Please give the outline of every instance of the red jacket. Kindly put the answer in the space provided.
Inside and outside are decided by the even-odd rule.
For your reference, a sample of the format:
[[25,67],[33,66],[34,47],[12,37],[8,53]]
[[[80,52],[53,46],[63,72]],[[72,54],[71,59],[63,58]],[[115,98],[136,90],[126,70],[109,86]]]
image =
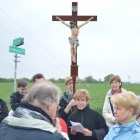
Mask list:
[[62,118],[59,118],[61,129],[62,127],[62,132],[64,132],[68,134],[68,130],[67,126],[65,122]]

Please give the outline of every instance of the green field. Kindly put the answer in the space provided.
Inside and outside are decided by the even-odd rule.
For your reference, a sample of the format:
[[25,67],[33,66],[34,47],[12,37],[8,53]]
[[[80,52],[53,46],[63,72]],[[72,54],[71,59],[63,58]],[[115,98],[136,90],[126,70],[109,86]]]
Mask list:
[[[108,90],[109,90],[110,86],[109,84],[92,84],[86,83],[82,83],[77,86],[77,89],[87,89],[89,92],[91,97],[90,102],[90,104],[91,108],[92,108],[100,112],[101,113],[104,101],[104,99]],[[0,98],[4,99],[7,103],[9,109],[10,111],[10,103],[9,105],[10,100],[10,96],[13,92],[13,83],[0,83]],[[124,88],[130,91],[132,91],[137,94],[140,95],[140,84],[124,84],[123,87]],[[57,85],[61,88],[62,92],[65,92],[66,90],[66,88],[63,83],[58,83],[60,84],[55,84]],[[32,85],[32,83],[29,84],[29,90]]]

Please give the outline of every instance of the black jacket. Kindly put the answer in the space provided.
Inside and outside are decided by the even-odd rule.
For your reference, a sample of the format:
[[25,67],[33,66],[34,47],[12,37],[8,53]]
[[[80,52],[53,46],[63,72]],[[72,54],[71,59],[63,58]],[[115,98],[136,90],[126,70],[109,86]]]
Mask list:
[[17,110],[15,109],[18,108],[20,104],[23,97],[23,95],[22,95],[18,92],[14,92],[10,97],[10,104],[13,111]]
[[69,134],[70,140],[103,140],[104,136],[108,133],[108,126],[107,126],[105,121],[101,114],[100,115],[97,111],[90,109],[89,105],[88,105],[82,110],[80,110],[76,109],[78,110],[74,112],[69,116],[69,120],[68,127],[72,126],[71,125],[70,120],[74,122],[78,122],[82,124],[84,127],[85,128],[90,129],[88,130],[92,131],[92,135],[91,137],[89,136],[84,136],[82,133],[78,132],[77,131],[76,135],[72,135],[69,130]]
[[1,99],[0,100],[0,124],[1,122],[4,118],[8,116],[8,108],[5,101]]

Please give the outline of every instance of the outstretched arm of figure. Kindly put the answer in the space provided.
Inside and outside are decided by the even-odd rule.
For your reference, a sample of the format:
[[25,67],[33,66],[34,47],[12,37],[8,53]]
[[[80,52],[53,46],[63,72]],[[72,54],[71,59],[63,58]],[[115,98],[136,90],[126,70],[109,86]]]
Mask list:
[[55,18],[58,20],[63,24],[69,27],[71,26],[64,21],[58,17]]
[[77,27],[80,28],[86,24],[90,22],[88,21],[90,21],[95,17],[91,17],[90,19],[86,21],[82,24]]

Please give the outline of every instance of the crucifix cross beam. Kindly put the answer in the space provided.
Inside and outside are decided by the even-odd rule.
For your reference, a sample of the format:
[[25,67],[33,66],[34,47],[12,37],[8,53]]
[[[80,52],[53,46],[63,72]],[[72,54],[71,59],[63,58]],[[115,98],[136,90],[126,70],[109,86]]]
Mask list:
[[[64,21],[74,21],[77,25],[77,21],[86,21],[90,19],[90,21],[97,21],[97,16],[93,15],[87,16],[80,16],[76,13],[78,13],[78,7],[77,2],[72,2],[72,13],[71,17],[70,15],[65,16],[53,15],[52,17],[52,21],[61,21],[56,18],[57,17],[58,17]],[[75,87],[76,77],[78,76],[78,72],[77,57],[77,49],[76,47],[76,51],[75,58],[76,56],[76,61],[70,61],[72,62],[71,67],[71,75],[73,82],[73,95],[75,92]],[[94,17],[91,19],[89,18]]]
[[52,21],[58,21],[60,20],[56,19],[57,16],[61,18],[62,20],[67,21],[72,21],[76,22],[77,25],[77,21],[85,21],[89,19],[91,17],[95,17],[90,21],[97,21],[97,16],[93,15],[89,16],[79,16],[77,15],[78,11],[78,7],[77,2],[72,2],[72,16],[68,15],[70,16],[60,16],[58,15],[52,16]]

